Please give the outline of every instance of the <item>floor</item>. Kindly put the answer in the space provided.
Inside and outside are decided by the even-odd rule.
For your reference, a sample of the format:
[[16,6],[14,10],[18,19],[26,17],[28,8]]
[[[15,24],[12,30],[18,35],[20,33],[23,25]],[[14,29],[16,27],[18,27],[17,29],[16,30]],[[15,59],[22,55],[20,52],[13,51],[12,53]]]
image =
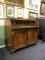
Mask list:
[[15,55],[10,54],[8,50],[5,48],[0,49],[0,60],[45,60],[45,43],[40,43],[42,42],[38,43],[35,45],[31,47],[29,47],[25,49],[23,49],[15,53],[13,54]]

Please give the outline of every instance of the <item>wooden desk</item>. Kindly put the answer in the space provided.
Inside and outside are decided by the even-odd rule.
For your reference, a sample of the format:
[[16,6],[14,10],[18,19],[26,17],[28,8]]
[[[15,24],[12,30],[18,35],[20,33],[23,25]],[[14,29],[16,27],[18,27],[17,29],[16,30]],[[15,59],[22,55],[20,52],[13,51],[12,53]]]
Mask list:
[[[33,44],[37,43],[37,39],[39,28],[39,22],[35,22],[37,21],[33,22],[27,24],[27,22],[25,25],[25,22],[23,26],[23,24],[18,24],[18,26],[15,22],[15,20],[8,20],[7,19],[8,23],[6,21],[6,36],[7,40],[8,44],[7,42],[8,48],[12,51],[14,51],[18,49],[26,47]],[[13,22],[12,23],[12,21],[13,21]],[[14,24],[13,25],[13,23],[14,23]],[[29,25],[28,26],[28,24],[29,24]],[[30,24],[31,24],[31,25],[30,26]]]

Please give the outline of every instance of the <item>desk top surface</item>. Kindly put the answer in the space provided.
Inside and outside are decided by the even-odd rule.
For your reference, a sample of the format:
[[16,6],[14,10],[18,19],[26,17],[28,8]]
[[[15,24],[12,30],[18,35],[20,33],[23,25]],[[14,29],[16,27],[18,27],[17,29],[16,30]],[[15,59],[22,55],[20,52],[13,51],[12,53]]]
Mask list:
[[36,29],[34,28],[39,28],[39,26],[18,26],[16,27],[12,27],[12,29],[26,29],[31,28]]

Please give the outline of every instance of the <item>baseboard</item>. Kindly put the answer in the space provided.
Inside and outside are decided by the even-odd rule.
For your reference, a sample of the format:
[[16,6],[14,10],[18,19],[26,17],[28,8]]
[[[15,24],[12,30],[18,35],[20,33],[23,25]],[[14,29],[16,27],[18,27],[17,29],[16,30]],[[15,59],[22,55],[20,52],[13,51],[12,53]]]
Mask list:
[[6,47],[6,45],[2,45],[1,47],[0,45],[0,48],[2,48]]

